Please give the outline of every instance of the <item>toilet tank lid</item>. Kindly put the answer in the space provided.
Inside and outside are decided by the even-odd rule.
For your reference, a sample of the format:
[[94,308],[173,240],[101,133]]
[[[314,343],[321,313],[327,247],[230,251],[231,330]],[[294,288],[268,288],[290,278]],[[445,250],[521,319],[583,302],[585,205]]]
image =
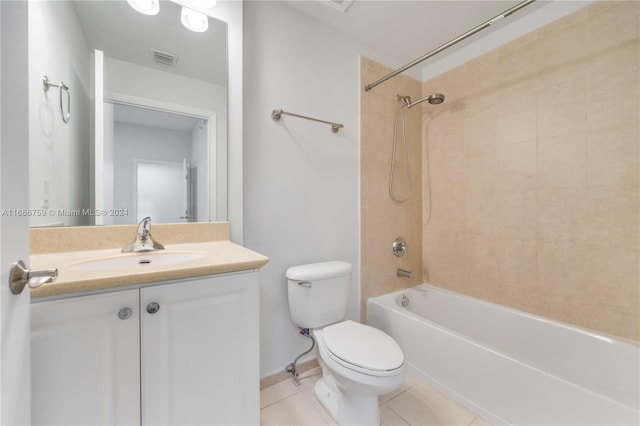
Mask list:
[[352,273],[352,266],[350,263],[342,261],[329,261],[325,262],[322,262],[295,266],[288,268],[286,272],[286,278],[293,280],[310,280],[327,279],[346,275]]

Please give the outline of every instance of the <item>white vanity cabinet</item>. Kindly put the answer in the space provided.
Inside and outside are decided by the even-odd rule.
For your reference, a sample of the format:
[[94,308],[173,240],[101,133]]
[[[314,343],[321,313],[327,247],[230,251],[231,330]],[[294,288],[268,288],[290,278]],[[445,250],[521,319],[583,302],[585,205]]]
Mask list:
[[[33,303],[32,320],[32,424],[117,424],[170,425],[259,424],[259,294],[257,273],[252,271],[145,286],[138,289]],[[131,309],[131,317],[122,320],[127,314],[126,306]]]
[[141,289],[141,341],[142,425],[166,425],[259,424],[259,292],[256,272],[194,281],[187,284],[160,285]]
[[134,424],[139,422],[140,400],[139,290],[128,290],[118,292],[55,300],[32,304],[32,327],[31,340],[32,424],[85,425],[97,424],[108,425]]

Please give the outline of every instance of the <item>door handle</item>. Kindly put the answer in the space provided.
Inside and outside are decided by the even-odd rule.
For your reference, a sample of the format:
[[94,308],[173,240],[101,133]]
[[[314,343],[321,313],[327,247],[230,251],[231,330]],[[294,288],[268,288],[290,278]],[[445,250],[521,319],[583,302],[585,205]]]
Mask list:
[[27,284],[30,288],[36,288],[46,283],[54,282],[58,276],[58,268],[46,269],[28,269],[23,261],[20,260],[12,264],[9,277],[9,283],[12,294],[20,295]]

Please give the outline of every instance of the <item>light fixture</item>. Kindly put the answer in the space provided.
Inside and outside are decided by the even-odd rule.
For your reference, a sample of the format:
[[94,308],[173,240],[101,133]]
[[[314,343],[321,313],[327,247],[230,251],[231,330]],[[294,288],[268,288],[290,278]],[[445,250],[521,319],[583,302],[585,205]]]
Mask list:
[[[185,6],[182,6],[181,15],[181,21],[184,26],[190,30],[196,32],[205,32],[208,28],[208,19],[207,15]],[[141,13],[148,15],[154,15],[159,14],[160,0],[127,0],[127,2],[132,8]],[[209,9],[214,7],[216,3],[216,0],[190,0],[190,4],[199,9]]]
[[183,6],[181,14],[181,21],[184,26],[190,30],[196,32],[205,32],[208,28],[208,17],[204,14],[188,8]]
[[132,8],[141,13],[147,15],[155,15],[159,13],[159,0],[127,0],[127,2]]

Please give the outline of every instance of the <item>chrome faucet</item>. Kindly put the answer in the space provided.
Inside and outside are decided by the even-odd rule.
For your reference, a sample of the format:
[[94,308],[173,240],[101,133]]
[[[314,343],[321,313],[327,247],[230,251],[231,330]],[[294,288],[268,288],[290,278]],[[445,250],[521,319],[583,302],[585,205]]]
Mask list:
[[134,240],[122,249],[122,252],[142,252],[159,250],[165,248],[162,244],[158,243],[152,239],[150,231],[151,217],[145,217],[138,225],[137,233]]

